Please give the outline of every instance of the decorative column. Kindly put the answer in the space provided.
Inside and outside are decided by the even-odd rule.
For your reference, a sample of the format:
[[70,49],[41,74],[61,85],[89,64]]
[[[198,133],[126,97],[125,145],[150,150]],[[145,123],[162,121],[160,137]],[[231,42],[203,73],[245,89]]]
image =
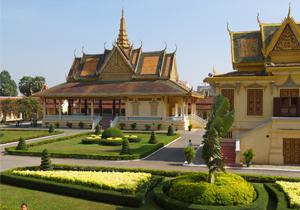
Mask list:
[[46,100],[44,97],[43,104],[43,122],[45,120],[46,116],[46,108],[47,110],[46,104]]
[[94,99],[91,99],[91,118],[93,121],[94,115]]
[[59,98],[59,105],[58,110],[59,108],[58,112],[59,110],[59,118],[60,120],[62,116],[60,115],[62,114],[61,111],[61,100]]
[[121,99],[119,99],[119,117],[121,114]]
[[175,103],[175,117],[178,117],[178,103]]

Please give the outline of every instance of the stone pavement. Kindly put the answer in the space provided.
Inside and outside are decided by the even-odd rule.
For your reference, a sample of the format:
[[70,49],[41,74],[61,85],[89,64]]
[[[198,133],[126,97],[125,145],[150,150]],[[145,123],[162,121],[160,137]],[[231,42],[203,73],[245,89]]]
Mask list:
[[[202,138],[203,130],[197,130],[199,131],[187,132],[182,132],[182,137],[176,141],[143,160],[115,161],[84,159],[55,158],[52,158],[52,162],[58,164],[71,164],[78,165],[101,166],[136,168],[146,168],[168,170],[193,171],[199,171],[206,172],[207,170],[200,158],[201,154],[201,148],[197,150],[197,157],[195,162],[198,166],[184,166],[182,165],[184,161],[183,148],[187,146],[189,138],[195,147],[199,147]],[[254,174],[275,175],[295,177],[300,177],[300,167],[289,168],[288,166],[283,166],[284,171],[280,166],[263,166],[263,168],[257,168],[260,166],[253,166],[255,167],[244,169],[246,168],[228,168],[226,171],[243,174]],[[40,157],[18,156],[0,154],[0,171],[22,166],[32,166],[40,164]]]

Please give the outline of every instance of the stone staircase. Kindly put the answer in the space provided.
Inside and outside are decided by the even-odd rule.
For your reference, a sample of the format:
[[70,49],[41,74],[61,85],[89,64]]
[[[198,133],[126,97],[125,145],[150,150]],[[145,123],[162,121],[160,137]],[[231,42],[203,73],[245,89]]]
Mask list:
[[236,165],[235,162],[236,157],[235,148],[235,142],[233,142],[221,141],[221,151],[223,156],[224,164],[228,166],[232,166]]
[[113,119],[113,116],[109,115],[103,115],[101,120],[100,122],[102,126],[103,131],[104,130],[110,127],[110,124]]

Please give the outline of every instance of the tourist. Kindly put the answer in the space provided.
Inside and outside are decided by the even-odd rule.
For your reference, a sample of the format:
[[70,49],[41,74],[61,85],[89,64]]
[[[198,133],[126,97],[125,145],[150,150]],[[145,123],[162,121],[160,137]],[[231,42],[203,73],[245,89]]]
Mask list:
[[21,210],[28,210],[28,205],[26,203],[22,203],[20,207],[21,207]]

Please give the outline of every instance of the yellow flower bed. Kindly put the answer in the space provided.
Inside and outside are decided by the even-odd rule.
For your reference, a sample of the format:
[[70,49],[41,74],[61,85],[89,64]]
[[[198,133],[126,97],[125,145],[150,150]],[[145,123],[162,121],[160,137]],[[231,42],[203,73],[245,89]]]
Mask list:
[[289,199],[290,203],[290,206],[294,208],[300,208],[300,182],[292,182],[280,181],[276,181],[276,182],[283,190],[287,195]]
[[139,137],[135,135],[130,135],[132,134],[128,135],[125,135],[124,137],[133,139],[137,139]]
[[117,191],[134,193],[138,188],[141,185],[148,182],[151,178],[151,174],[147,173],[122,172],[107,172],[85,171],[65,171],[61,170],[53,171],[37,171],[23,170],[25,171],[17,170],[13,170],[12,174],[29,177],[33,177],[38,178],[55,181],[65,183],[70,183],[79,184],[87,186],[97,187],[98,188]]
[[118,140],[119,141],[123,139],[120,137],[110,137],[106,139],[110,141]]

